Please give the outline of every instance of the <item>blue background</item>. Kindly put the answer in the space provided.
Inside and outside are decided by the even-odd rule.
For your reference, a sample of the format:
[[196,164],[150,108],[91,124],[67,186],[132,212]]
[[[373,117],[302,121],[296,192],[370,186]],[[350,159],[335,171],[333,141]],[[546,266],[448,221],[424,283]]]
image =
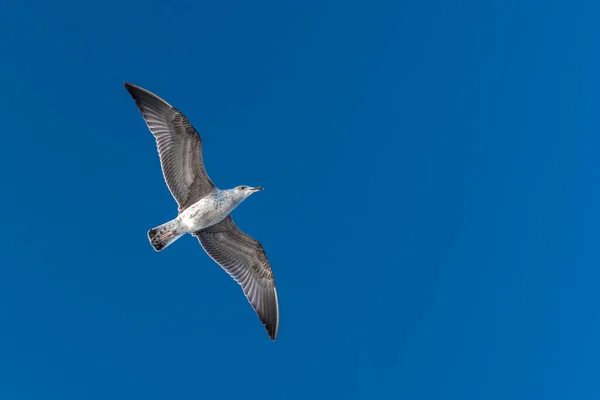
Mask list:
[[[7,1],[0,12],[0,103],[2,150],[0,309],[0,399],[394,399],[600,399],[599,190],[600,3],[596,1],[467,0],[198,2],[189,0],[75,2]],[[274,269],[282,309],[278,340],[272,343],[238,287],[188,235],[158,255],[149,245],[145,231],[175,216],[176,206],[162,179],[154,141],[122,83],[126,80],[150,89],[184,112],[203,136],[207,171],[218,186],[263,185],[267,189],[247,200],[233,214],[240,227],[263,243]]]

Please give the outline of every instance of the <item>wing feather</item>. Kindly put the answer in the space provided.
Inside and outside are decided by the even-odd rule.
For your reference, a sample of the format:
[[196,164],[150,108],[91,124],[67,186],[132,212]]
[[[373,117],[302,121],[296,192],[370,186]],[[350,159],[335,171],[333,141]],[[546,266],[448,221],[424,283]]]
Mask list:
[[150,131],[155,137],[163,174],[166,183],[172,195],[178,204],[180,212],[210,193],[215,186],[208,176],[203,163],[202,152],[202,141],[200,135],[183,114],[161,98],[145,89],[129,83],[125,83],[125,87],[134,100],[144,119]]
[[237,227],[230,215],[229,216],[222,221],[210,227],[194,233],[206,253],[240,284],[245,295],[265,327],[272,340],[276,339],[279,322],[279,308],[273,273],[270,264],[267,259],[263,246],[255,239],[246,234]]

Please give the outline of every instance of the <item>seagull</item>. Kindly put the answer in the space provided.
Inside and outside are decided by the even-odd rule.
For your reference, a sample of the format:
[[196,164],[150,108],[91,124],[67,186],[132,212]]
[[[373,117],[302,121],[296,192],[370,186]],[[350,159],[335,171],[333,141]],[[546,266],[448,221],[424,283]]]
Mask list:
[[263,324],[270,338],[275,342],[279,324],[279,312],[278,299],[272,270],[263,247],[260,242],[240,230],[234,222],[230,214],[239,204],[251,195],[264,189],[260,186],[254,187],[243,185],[231,189],[221,190],[214,185],[204,167],[202,152],[202,139],[196,130],[183,114],[164,100],[144,88],[125,82],[124,86],[132,97],[151,133],[155,137],[164,179],[171,193],[178,205],[178,213],[177,217],[148,231],[148,239],[155,250],[159,252],[187,233],[195,236],[206,253],[230,275],[242,288],[245,295]]

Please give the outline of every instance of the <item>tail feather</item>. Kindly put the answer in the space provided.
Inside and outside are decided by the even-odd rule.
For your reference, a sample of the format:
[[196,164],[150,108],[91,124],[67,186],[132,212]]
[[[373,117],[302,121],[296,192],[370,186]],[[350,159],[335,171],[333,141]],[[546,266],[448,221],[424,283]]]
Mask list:
[[178,231],[179,224],[177,220],[172,220],[156,227],[148,231],[148,237],[150,242],[153,247],[157,252],[161,251],[184,234]]

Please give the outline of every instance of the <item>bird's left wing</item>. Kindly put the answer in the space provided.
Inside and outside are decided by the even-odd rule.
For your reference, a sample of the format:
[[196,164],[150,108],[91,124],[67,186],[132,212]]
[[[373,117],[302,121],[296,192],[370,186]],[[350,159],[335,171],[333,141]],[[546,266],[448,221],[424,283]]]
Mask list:
[[277,294],[272,270],[263,247],[258,241],[241,231],[233,221],[233,217],[229,216],[222,221],[214,225],[194,233],[199,240],[206,253],[240,284],[247,298],[265,327],[271,339],[275,340],[277,335],[279,322],[279,311]]
[[130,83],[125,83],[125,87],[134,100],[151,132],[155,137],[164,177],[168,187],[179,206],[180,212],[210,193],[215,186],[208,176],[204,166],[202,154],[202,141],[200,135],[184,115],[168,103],[150,91]]

